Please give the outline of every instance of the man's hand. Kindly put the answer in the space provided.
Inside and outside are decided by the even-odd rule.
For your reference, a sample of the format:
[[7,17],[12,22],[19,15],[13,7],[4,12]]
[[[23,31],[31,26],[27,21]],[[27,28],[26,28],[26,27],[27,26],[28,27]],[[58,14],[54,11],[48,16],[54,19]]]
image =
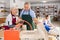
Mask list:
[[32,20],[37,24],[38,24],[38,20],[39,19],[35,18]]

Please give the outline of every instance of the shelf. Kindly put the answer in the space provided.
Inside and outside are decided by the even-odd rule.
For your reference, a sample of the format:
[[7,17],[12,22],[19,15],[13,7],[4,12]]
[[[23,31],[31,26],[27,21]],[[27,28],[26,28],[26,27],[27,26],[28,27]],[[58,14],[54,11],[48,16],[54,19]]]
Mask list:
[[[32,9],[37,13],[35,14],[39,13],[40,15],[44,13],[51,15],[56,15],[54,14],[58,15],[57,14],[58,7],[55,5],[50,6],[52,5],[50,5],[46,5],[48,6],[32,6]],[[36,14],[36,16],[37,16],[37,15]]]
[[1,2],[0,3],[1,4],[5,4],[7,3]]

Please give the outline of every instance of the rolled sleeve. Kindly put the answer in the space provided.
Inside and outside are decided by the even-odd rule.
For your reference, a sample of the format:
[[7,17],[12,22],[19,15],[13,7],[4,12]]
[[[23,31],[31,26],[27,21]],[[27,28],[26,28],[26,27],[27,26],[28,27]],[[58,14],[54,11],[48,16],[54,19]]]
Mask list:
[[32,18],[36,18],[35,12],[32,10],[30,10],[30,14]]

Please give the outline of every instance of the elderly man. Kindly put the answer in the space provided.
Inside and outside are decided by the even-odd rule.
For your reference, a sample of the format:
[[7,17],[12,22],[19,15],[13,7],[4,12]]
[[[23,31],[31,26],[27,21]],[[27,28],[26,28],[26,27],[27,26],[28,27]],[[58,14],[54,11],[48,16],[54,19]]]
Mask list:
[[[20,16],[22,19],[28,22],[32,25],[32,29],[34,29],[33,21],[36,22],[37,21],[36,18],[35,12],[30,8],[30,4],[27,2],[25,2],[24,7],[24,8],[21,13]],[[30,30],[29,24],[28,26],[26,23],[23,24],[27,25],[27,30]]]

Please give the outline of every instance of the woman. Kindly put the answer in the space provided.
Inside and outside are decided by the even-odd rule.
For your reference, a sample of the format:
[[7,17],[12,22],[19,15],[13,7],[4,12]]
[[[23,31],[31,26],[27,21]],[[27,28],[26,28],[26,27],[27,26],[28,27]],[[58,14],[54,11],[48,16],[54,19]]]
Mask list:
[[49,15],[46,15],[43,21],[43,23],[47,32],[50,34],[53,34],[51,35],[55,36],[59,35],[59,27],[57,27],[51,24],[53,23],[50,22]]
[[45,29],[49,32],[51,26],[53,26],[50,21],[49,19],[49,15],[46,15],[44,19],[43,18],[43,23],[45,27]]
[[[11,13],[7,16],[5,26],[6,24],[5,29],[9,29],[11,27],[15,27],[15,24],[17,27],[16,22],[17,24],[19,20],[20,22],[20,20],[17,15],[18,11],[18,9],[14,7],[12,8],[11,9]],[[21,25],[23,24],[18,24]]]

